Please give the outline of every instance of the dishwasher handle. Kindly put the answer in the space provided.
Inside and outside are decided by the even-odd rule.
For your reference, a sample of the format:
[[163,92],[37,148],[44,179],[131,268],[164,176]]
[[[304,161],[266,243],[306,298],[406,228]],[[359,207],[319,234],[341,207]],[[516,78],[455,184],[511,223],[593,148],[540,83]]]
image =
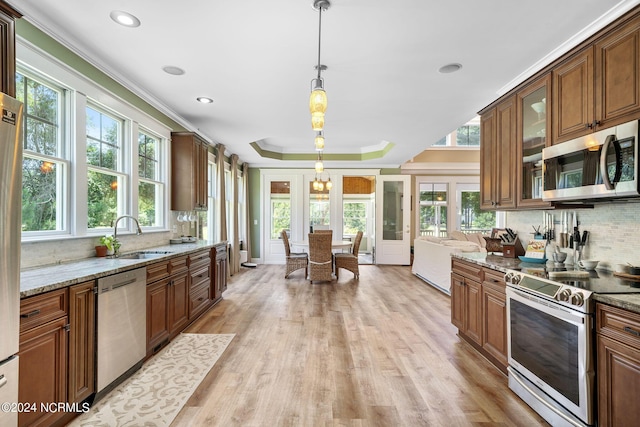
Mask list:
[[101,289],[101,293],[105,293],[119,288],[136,282],[138,280],[135,278],[133,279],[128,280],[118,283],[112,285],[112,286]]

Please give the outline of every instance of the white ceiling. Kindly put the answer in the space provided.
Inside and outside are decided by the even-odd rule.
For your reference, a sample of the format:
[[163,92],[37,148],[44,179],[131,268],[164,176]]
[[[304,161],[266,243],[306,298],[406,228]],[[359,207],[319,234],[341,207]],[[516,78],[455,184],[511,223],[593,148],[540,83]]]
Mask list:
[[[325,122],[326,153],[359,153],[373,150],[389,142],[396,145],[382,158],[361,162],[327,161],[325,167],[398,167],[468,120],[508,88],[640,2],[627,0],[547,0],[525,1],[501,0],[393,0],[332,0],[332,7],[322,15],[322,63],[329,67],[323,76],[329,101]],[[9,0],[25,18],[109,74],[189,129],[194,130],[213,143],[224,143],[228,150],[255,167],[313,167],[311,161],[282,161],[262,157],[249,145],[254,141],[283,153],[315,153],[307,101],[317,59],[318,13],[312,9],[312,0],[231,0],[178,2],[165,0]],[[115,24],[109,17],[111,10],[124,10],[140,18],[139,28],[128,28]],[[455,74],[440,74],[437,69],[448,63],[460,63],[464,67]],[[184,76],[173,76],[161,71],[167,64],[185,69]],[[206,106],[195,101],[198,96],[213,97],[214,103]]]

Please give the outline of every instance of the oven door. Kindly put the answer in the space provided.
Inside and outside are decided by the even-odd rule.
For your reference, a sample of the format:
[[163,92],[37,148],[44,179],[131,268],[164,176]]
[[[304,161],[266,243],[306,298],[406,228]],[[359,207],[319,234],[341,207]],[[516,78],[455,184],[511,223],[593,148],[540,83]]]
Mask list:
[[519,290],[507,286],[508,352],[509,365],[554,400],[586,424],[593,424],[594,388],[594,376],[592,338],[592,315],[578,312],[555,303]]

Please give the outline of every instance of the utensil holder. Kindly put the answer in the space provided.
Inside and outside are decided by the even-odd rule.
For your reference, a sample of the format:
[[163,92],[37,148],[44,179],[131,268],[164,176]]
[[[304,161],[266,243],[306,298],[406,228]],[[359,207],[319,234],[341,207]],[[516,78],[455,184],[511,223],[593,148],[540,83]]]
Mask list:
[[526,252],[520,241],[517,236],[513,242],[507,243],[502,243],[503,251],[503,256],[507,258],[515,258],[519,256],[524,256]]

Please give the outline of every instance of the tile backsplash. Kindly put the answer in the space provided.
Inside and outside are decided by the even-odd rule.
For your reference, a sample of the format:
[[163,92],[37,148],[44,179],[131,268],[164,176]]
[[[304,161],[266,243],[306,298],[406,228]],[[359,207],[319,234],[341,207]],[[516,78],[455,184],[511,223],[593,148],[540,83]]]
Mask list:
[[[95,257],[95,247],[98,243],[98,237],[92,236],[72,239],[46,240],[39,241],[21,242],[21,269],[25,269],[47,265],[63,263],[88,258]],[[171,211],[169,230],[176,228],[176,232],[170,231],[162,231],[144,232],[140,235],[130,234],[117,235],[122,244],[121,252],[130,252],[169,244],[169,239],[182,235],[196,235],[196,229],[193,223],[177,221],[177,212]],[[111,229],[108,234],[112,233]]]
[[[593,208],[572,209],[568,212],[575,212],[578,217],[580,231],[589,230],[589,236],[582,258],[600,260],[599,266],[606,268],[618,263],[629,263],[640,266],[640,202],[616,202],[612,203],[595,204]],[[530,211],[507,212],[506,226],[518,232],[519,237],[525,247],[529,239],[533,238],[534,227],[541,226],[543,218],[543,211]],[[560,217],[562,210],[545,210],[554,216],[556,234],[558,237],[560,230]],[[567,248],[563,250],[571,255],[572,251]]]

